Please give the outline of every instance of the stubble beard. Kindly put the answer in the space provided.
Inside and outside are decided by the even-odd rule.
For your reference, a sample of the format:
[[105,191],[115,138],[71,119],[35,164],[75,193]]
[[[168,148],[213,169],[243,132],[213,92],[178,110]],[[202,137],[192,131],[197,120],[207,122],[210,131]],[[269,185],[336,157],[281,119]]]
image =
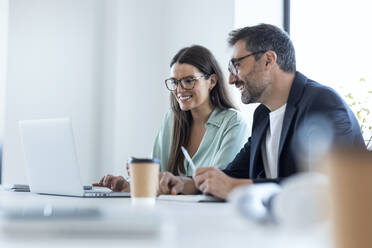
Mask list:
[[241,101],[245,104],[255,103],[259,102],[260,99],[266,89],[271,83],[272,82],[262,80],[261,82],[255,81],[257,82],[254,82],[246,77],[245,78],[245,79],[240,81],[243,85],[243,90],[241,93]]

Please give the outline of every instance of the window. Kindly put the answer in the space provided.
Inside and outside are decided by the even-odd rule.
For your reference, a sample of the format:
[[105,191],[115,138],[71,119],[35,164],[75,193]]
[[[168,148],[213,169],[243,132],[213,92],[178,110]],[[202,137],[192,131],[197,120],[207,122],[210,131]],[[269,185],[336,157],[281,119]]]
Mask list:
[[[351,107],[358,118],[365,139],[369,140],[372,135],[372,64],[371,60],[372,56],[372,34],[370,24],[372,20],[368,1],[357,0],[353,1],[338,1],[334,0],[324,1],[320,0],[306,1],[287,1],[290,5],[290,35],[296,49],[297,69],[312,79],[335,89]],[[235,28],[262,23],[270,23],[280,27],[283,26],[284,14],[283,1],[271,0],[256,1],[252,0],[235,0]],[[241,104],[241,109],[249,116],[257,105],[251,106]],[[240,94],[235,91],[235,97],[240,100]]]
[[363,132],[365,139],[369,139],[372,134],[372,96],[372,71],[371,54],[372,34],[370,24],[372,21],[372,16],[370,12],[369,2],[360,0],[354,1],[328,1],[314,0],[312,1],[291,1],[291,19],[290,24],[291,36],[296,50],[297,64],[298,70],[304,73],[307,77],[333,88],[341,94],[346,102],[350,105],[357,116]]

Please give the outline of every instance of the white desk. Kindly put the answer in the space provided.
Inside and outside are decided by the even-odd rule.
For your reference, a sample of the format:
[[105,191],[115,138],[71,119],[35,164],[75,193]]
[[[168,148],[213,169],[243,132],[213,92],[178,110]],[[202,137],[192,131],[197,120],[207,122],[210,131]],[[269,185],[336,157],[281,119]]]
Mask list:
[[[329,247],[329,242],[327,238],[304,231],[295,233],[286,231],[282,231],[278,228],[263,227],[249,222],[238,215],[231,203],[197,203],[166,201],[157,201],[152,213],[160,216],[169,224],[165,236],[160,239],[141,240],[122,238],[106,238],[80,237],[68,238],[64,237],[59,239],[37,238],[32,239],[20,237],[15,238],[0,234],[0,247],[52,247],[91,247],[173,247],[225,247],[229,248],[236,247],[278,247]],[[0,190],[0,206],[40,205],[45,204],[79,206],[84,207],[91,206],[105,208],[112,208],[118,211],[128,209],[132,206],[129,198],[84,198],[38,195],[30,193],[17,193]]]

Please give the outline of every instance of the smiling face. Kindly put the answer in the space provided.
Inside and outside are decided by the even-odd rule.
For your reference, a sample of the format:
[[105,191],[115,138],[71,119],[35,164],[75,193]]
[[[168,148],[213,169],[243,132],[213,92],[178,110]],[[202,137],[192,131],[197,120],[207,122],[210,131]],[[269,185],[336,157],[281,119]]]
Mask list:
[[[238,88],[241,93],[241,99],[243,103],[247,104],[251,103],[262,102],[261,96],[263,95],[266,89],[270,86],[271,82],[265,73],[264,68],[264,62],[263,55],[259,60],[255,60],[254,56],[250,56],[234,64],[238,74],[233,76],[230,72],[229,83],[234,84]],[[240,39],[233,47],[233,51],[232,58],[239,58],[247,55],[252,53],[252,51],[247,51],[245,47],[245,42]]]
[[171,68],[171,77],[178,80],[183,79],[193,79],[197,78],[194,83],[195,83],[193,89],[189,90],[183,89],[179,83],[176,90],[172,92],[180,106],[181,110],[185,111],[190,110],[195,110],[199,108],[202,108],[211,104],[210,97],[210,92],[215,84],[211,79],[211,76],[209,79],[205,79],[202,72],[201,72],[195,67],[189,64],[185,64],[175,63]]

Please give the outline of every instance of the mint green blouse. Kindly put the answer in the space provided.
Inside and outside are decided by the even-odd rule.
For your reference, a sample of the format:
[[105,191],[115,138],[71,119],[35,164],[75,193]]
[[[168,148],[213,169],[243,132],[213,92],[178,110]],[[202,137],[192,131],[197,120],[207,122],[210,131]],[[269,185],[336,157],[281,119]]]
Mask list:
[[[229,109],[223,110],[215,108],[212,112],[206,124],[205,123],[206,130],[198,149],[192,158],[196,168],[213,166],[222,169],[224,169],[233,159],[247,141],[248,140],[249,130],[248,126],[241,113],[233,109]],[[171,147],[171,143],[173,124],[173,111],[169,110],[166,115],[155,141],[153,149],[153,157],[160,159],[160,172],[168,171],[168,160]],[[185,158],[184,163],[186,173],[179,175],[186,176],[192,176],[193,172]]]

